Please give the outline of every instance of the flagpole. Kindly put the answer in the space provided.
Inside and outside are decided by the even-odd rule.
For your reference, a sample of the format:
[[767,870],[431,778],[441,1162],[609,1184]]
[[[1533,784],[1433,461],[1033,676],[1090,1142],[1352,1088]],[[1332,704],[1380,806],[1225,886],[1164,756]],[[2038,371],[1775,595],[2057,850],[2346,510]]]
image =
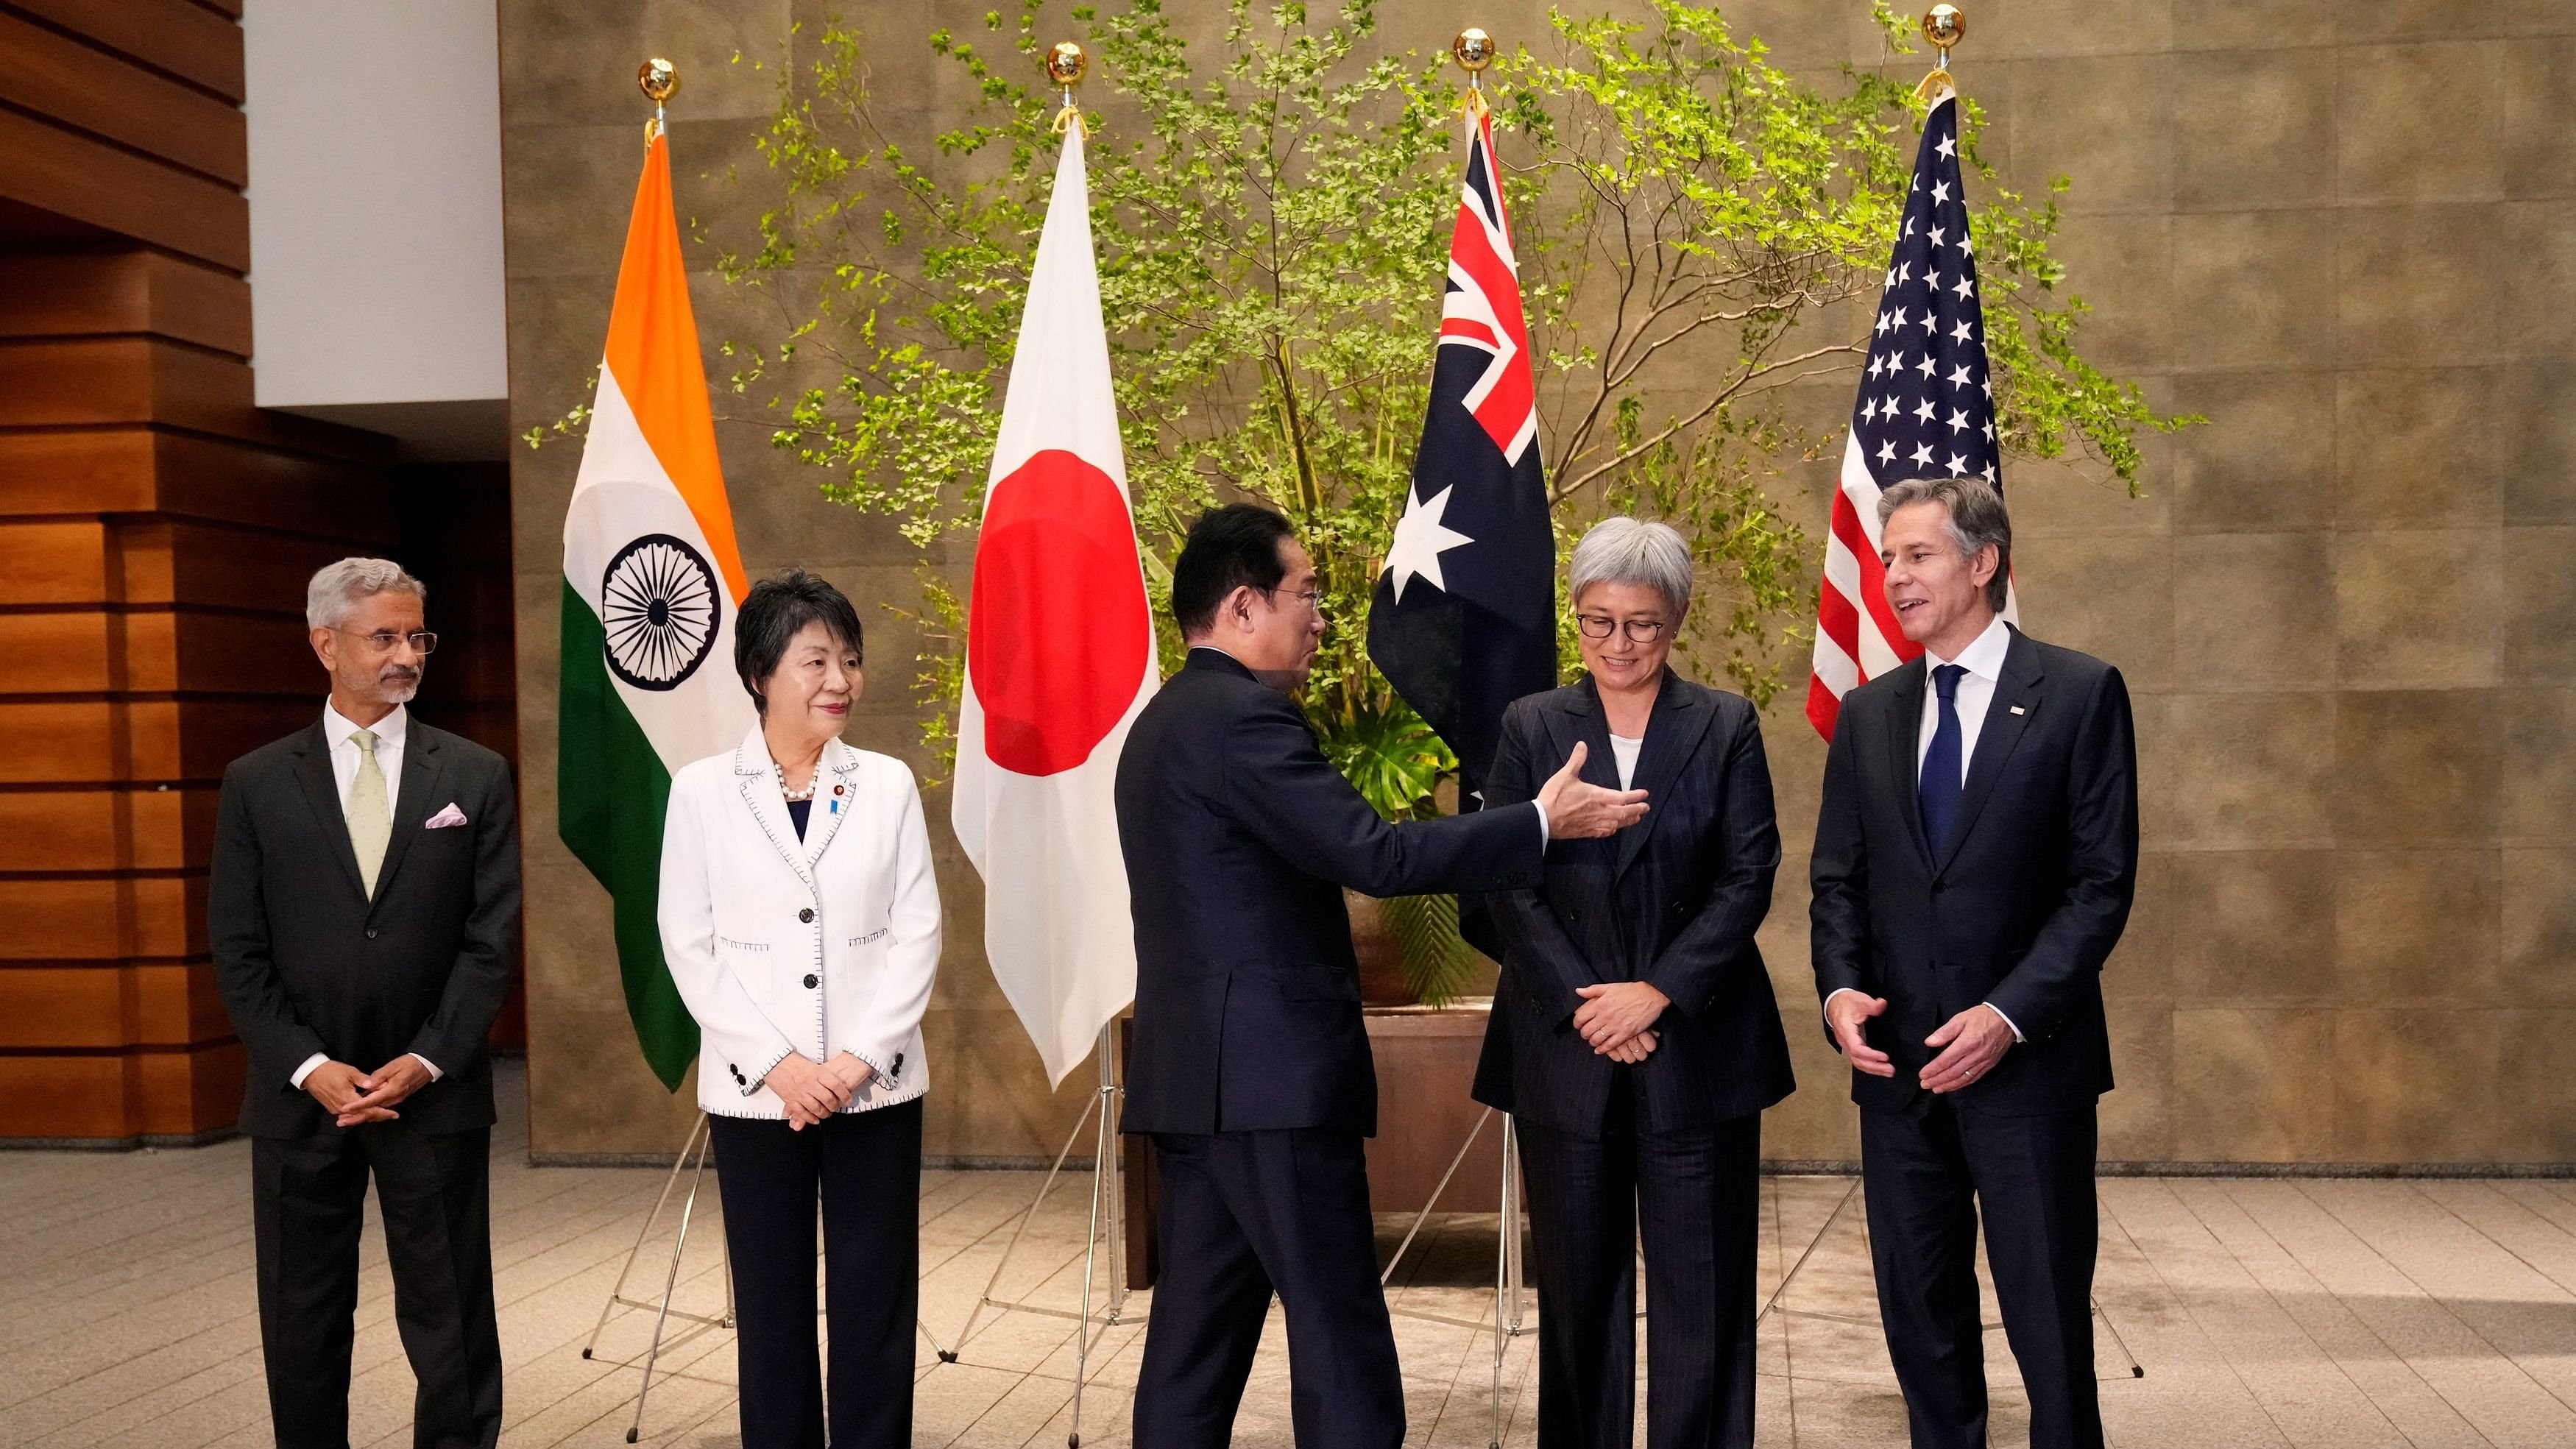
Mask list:
[[1944,89],[1955,91],[1956,83],[1948,68],[1950,50],[1964,38],[1968,27],[1964,15],[1956,5],[1944,3],[1932,6],[1921,18],[1920,28],[1927,41],[1936,48],[1938,58],[1934,69],[1917,85],[1918,100],[1932,100]]

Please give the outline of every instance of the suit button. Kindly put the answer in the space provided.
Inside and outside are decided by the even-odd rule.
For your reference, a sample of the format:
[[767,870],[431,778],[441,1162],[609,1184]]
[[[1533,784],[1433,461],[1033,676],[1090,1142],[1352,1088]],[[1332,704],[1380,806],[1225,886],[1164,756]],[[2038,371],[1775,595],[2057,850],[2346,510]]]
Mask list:
[[815,911],[811,908],[802,908],[797,915],[800,922],[810,924],[815,918]]
[[1945,891],[1947,885],[1944,881],[1935,879],[1930,886],[1931,893],[1936,895],[1941,894]]
[[379,934],[378,929],[374,928],[368,928],[365,932],[365,937],[370,940],[377,939]]
[[803,986],[808,989],[812,989],[818,986],[819,980],[818,976],[814,974],[808,974],[803,977]]

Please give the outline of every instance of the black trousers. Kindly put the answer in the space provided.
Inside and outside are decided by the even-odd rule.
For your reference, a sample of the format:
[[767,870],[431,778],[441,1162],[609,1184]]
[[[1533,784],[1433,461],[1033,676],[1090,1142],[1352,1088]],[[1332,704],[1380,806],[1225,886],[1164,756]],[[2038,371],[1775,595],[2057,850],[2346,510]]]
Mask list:
[[1976,1259],[1980,1209],[2003,1323],[2028,1394],[2033,1449],[2099,1449],[2103,1442],[2093,1350],[2090,1298],[2099,1235],[2094,1173],[2097,1130],[2095,1106],[2037,1117],[1961,1116],[1941,1097],[1910,1112],[1861,1111],[1864,1192],[1879,1302],[1893,1366],[1906,1400],[1915,1449],[1981,1449],[1986,1444],[1988,1404]]
[[1760,1208],[1758,1113],[1687,1131],[1642,1131],[1635,1124],[1627,1073],[1621,1069],[1602,1132],[1590,1134],[1518,1125],[1540,1304],[1538,1439],[1541,1449],[1626,1449],[1633,1441],[1635,1358],[1635,1257],[1642,1232],[1648,1300],[1648,1444],[1654,1449],[1720,1445],[1748,1449],[1754,1440],[1756,1270]]
[[1362,1138],[1355,1133],[1309,1128],[1155,1136],[1165,1195],[1158,1222],[1159,1270],[1131,1426],[1135,1449],[1220,1449],[1227,1444],[1274,1290],[1287,1313],[1294,1440],[1303,1449],[1398,1449],[1406,1426],[1398,1360],[1377,1269]]
[[383,1217],[398,1332],[417,1381],[413,1438],[418,1449],[492,1449],[502,1418],[502,1364],[494,1301],[489,1232],[489,1130],[428,1134],[399,1120],[287,1139],[252,1139],[254,1227],[262,1343],[275,1440],[280,1449],[347,1449],[348,1402],[365,1196],[372,1173]]
[[715,1117],[710,1119],[735,1286],[741,1436],[745,1449],[824,1449],[826,1400],[816,1321],[816,1210],[821,1207],[830,1364],[828,1442],[836,1449],[905,1449],[911,1443],[918,1285],[918,1221],[923,1105],[919,1099],[866,1112],[837,1114],[799,1132],[784,1121]]

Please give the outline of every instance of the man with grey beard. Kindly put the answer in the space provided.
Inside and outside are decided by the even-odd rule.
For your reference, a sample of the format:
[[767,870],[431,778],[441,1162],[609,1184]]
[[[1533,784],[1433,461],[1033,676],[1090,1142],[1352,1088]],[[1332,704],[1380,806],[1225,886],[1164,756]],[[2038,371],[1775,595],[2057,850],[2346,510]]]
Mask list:
[[345,1448],[362,1214],[371,1176],[381,1205],[400,1334],[418,1383],[413,1438],[418,1449],[491,1449],[501,1423],[501,1363],[490,1266],[487,1159],[494,1108],[485,1034],[506,993],[522,898],[513,785],[506,763],[495,753],[408,716],[435,635],[424,628],[425,588],[391,561],[350,557],[317,572],[307,590],[309,641],[332,684],[319,721],[234,762],[224,776],[209,884],[208,927],[218,984],[249,1061],[241,1129],[251,1137],[259,1310],[275,1441],[282,1449]]

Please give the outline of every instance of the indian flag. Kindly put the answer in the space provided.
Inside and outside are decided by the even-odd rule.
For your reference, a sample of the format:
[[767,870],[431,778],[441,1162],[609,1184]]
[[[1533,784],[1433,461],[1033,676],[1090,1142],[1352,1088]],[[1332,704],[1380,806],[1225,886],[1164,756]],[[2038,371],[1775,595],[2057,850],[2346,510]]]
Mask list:
[[624,993],[643,1053],[666,1088],[678,1089],[700,1038],[663,962],[656,924],[659,861],[669,781],[680,766],[739,744],[755,715],[732,667],[733,623],[747,586],[717,455],[708,395],[673,208],[666,136],[650,141],[624,249],[592,416],[564,531],[557,828],[564,842],[611,894]]

